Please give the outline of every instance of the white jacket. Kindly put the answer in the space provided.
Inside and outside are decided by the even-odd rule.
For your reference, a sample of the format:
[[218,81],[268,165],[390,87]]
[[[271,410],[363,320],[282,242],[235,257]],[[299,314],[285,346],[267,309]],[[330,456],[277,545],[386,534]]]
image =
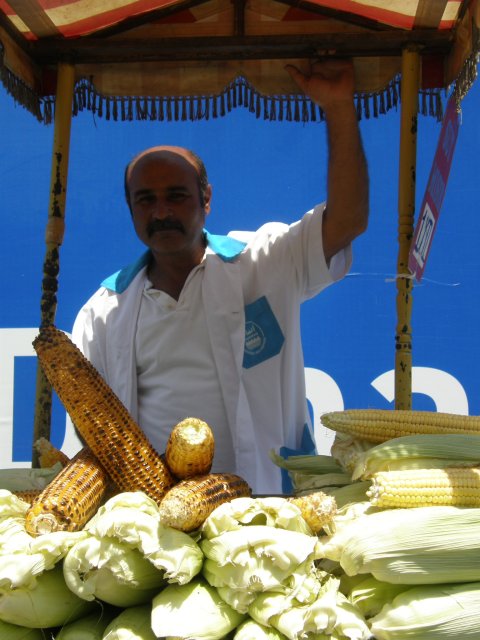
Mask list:
[[[351,264],[351,249],[340,252],[327,267],[322,246],[321,222],[324,206],[320,205],[294,224],[269,223],[252,233],[233,232],[227,236],[214,236],[207,233],[207,248],[202,294],[213,353],[218,371],[236,458],[236,468],[231,470],[245,478],[256,494],[278,494],[286,491],[286,483],[282,485],[281,472],[270,460],[269,451],[285,448],[313,453],[313,434],[305,394],[304,365],[300,331],[300,304],[345,274]],[[79,312],[73,330],[73,339],[137,420],[136,370],[134,348],[136,327],[149,252],[138,262],[110,277]]]

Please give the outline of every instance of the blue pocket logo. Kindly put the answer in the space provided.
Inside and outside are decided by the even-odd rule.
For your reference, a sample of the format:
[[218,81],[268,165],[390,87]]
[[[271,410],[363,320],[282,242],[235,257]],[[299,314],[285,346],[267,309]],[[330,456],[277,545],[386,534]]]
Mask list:
[[246,320],[245,331],[245,341],[243,365],[244,368],[250,368],[278,354],[280,351],[284,342],[284,337],[277,320],[270,306],[266,297],[262,296],[261,298],[245,306],[245,316]]

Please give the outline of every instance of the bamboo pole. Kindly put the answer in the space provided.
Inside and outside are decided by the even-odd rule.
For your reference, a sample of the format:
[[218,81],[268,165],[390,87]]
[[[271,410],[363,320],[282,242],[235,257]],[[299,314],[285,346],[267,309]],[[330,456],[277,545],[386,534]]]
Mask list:
[[395,409],[412,409],[412,340],[411,319],[413,282],[408,267],[408,258],[414,231],[417,132],[418,116],[418,95],[420,83],[420,56],[417,50],[407,47],[402,53],[401,90],[401,117],[398,206],[398,238],[399,246],[397,262],[397,301],[396,306],[397,314],[395,364]]
[[[74,66],[68,63],[59,63],[58,68],[53,147],[51,173],[49,208],[45,239],[46,247],[43,268],[41,303],[41,326],[54,324],[56,314],[59,265],[59,248],[63,241],[67,178],[75,71]],[[36,392],[33,437],[33,444],[40,437],[50,438],[52,398],[52,389],[39,363],[37,361]],[[37,451],[32,446],[32,467],[39,467]]]

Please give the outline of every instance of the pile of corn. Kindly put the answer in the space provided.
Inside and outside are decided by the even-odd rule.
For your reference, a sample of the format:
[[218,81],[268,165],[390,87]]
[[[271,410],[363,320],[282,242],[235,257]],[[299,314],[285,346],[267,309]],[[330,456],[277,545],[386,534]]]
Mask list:
[[343,591],[351,602],[360,608],[374,637],[379,640],[451,638],[480,638],[480,418],[422,411],[376,410],[361,409],[325,413],[321,419],[323,425],[335,431],[335,439],[329,456],[298,456],[283,460],[272,454],[274,461],[288,470],[297,493],[319,489],[336,498],[338,512],[320,537],[323,559],[319,565],[340,576]]
[[63,332],[47,326],[33,342],[43,368],[86,444],[71,461],[45,441],[37,442],[42,469],[28,470],[27,479],[15,487],[15,470],[0,472],[0,637],[4,640],[123,640],[185,639],[224,640],[378,640],[480,638],[480,555],[477,548],[480,537],[480,418],[424,412],[352,410],[323,414],[322,423],[337,432],[331,455],[281,458],[272,453],[272,461],[288,470],[296,491],[293,497],[252,498],[249,485],[238,475],[211,473],[215,442],[208,424],[190,417],[173,428],[163,456],[157,453],[115,395]]

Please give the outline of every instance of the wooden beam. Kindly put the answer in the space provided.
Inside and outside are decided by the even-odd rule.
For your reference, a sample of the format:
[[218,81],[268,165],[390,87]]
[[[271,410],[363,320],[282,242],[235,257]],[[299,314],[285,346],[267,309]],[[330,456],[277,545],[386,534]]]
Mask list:
[[143,40],[81,38],[64,40],[44,39],[31,43],[29,49],[31,57],[39,64],[54,64],[62,60],[70,61],[75,64],[111,63],[161,61],[274,59],[291,58],[311,58],[328,55],[341,57],[364,56],[400,56],[406,45],[415,45],[424,54],[448,54],[452,44],[452,35],[446,31],[428,30],[403,31],[350,34],[295,35],[271,36],[229,36],[178,38],[164,38]]
[[414,29],[419,28],[433,28],[438,29],[439,25],[444,13],[448,0],[436,0],[436,2],[432,2],[428,0],[419,0],[414,22]]
[[59,31],[53,22],[51,21],[43,7],[40,8],[38,0],[9,0],[9,5],[18,16],[35,36],[39,38],[55,36],[59,36]]

